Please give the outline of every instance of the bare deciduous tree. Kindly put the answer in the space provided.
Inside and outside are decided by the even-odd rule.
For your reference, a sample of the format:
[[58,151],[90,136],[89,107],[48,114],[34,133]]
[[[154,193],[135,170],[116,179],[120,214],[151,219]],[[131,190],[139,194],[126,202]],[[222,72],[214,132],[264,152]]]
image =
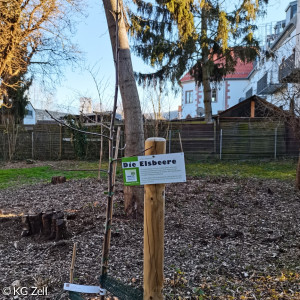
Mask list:
[[8,141],[9,158],[13,159],[18,132],[18,125],[22,120],[25,114],[25,107],[27,103],[27,91],[32,82],[32,78],[40,72],[45,75],[58,77],[60,67],[66,62],[75,61],[78,57],[78,52],[76,48],[70,41],[67,33],[72,31],[71,14],[77,10],[81,0],[2,0],[0,3],[0,99],[4,106],[1,110],[1,122],[5,125]]
[[12,0],[8,1],[0,1],[0,97],[7,101],[7,88],[10,87],[14,88],[20,86],[18,79],[33,69],[37,72],[36,66],[38,65],[43,74],[50,75],[56,72],[62,64],[67,61],[73,61],[76,57],[78,52],[76,48],[68,39],[67,31],[72,31],[72,22],[70,22],[71,13],[75,11],[80,0],[71,1],[69,0]]
[[[170,105],[168,97],[164,92],[164,88],[162,85],[150,86],[144,85],[144,97],[143,101],[144,105],[144,115],[146,120],[148,120],[147,124],[145,124],[145,133],[147,133],[149,126],[154,129],[152,131],[150,128],[150,132],[153,132],[152,135],[157,137],[161,134],[160,130],[160,126],[167,117],[167,113],[170,112]],[[147,131],[146,129],[147,126]]]

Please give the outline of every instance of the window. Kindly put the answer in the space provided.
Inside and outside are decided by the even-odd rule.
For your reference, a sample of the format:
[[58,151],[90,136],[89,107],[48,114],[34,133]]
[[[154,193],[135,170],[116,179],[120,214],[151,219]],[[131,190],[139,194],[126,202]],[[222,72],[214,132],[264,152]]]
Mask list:
[[217,101],[217,89],[216,88],[212,88],[211,91],[211,99],[212,103],[216,103]]
[[29,110],[26,111],[26,116],[31,117],[33,116],[33,111]]
[[246,98],[248,98],[252,96],[253,94],[253,88],[251,87],[246,93]]
[[186,104],[193,103],[193,91],[191,90],[187,91],[185,93],[185,102]]
[[290,17],[291,19],[296,15],[297,11],[297,4],[296,4],[292,6],[291,5],[291,10]]

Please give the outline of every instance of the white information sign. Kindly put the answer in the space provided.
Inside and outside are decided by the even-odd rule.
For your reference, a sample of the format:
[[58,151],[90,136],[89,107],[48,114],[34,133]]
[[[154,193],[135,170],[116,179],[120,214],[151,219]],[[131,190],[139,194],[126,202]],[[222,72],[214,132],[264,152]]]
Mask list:
[[134,185],[157,184],[169,183],[182,182],[186,182],[186,177],[184,157],[184,153],[173,153],[169,154],[166,154],[143,156],[128,157],[122,158],[122,163],[124,182],[125,185]]

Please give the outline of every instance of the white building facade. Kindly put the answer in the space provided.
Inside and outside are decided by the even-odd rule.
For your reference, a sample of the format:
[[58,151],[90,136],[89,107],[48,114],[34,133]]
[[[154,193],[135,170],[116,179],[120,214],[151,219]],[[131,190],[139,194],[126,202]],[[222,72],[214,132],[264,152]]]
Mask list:
[[[212,114],[215,115],[235,105],[244,99],[243,89],[248,85],[248,77],[253,68],[253,63],[248,63],[246,64],[240,61],[238,61],[235,72],[226,76],[220,83],[211,83],[212,95]],[[182,96],[181,107],[179,107],[179,111],[181,119],[199,117],[204,115],[204,101],[203,87],[196,84],[194,78],[188,73],[181,78]]]
[[[286,109],[291,109],[291,103],[294,107],[298,107],[298,112],[300,115],[300,4],[300,0],[287,3],[287,7],[285,11],[286,15],[285,19],[277,22],[272,32],[267,36],[263,47],[259,57],[253,64],[243,64],[239,62],[236,67],[235,73],[225,77],[221,83],[212,86],[212,111],[213,115],[229,108],[243,100],[253,95],[257,95],[276,105]],[[179,110],[182,119],[189,117],[198,117],[204,115],[203,90],[202,86],[197,87],[192,77],[188,73],[181,79],[182,91],[182,102]]]
[[261,96],[270,102],[285,109],[289,109],[292,97],[299,107],[299,98],[300,66],[299,62],[300,58],[300,15],[299,6],[297,10],[297,0],[289,3],[286,9],[286,19],[277,22],[275,28],[275,32],[267,36],[266,42],[259,58],[254,65],[254,67],[249,77],[249,82],[244,89],[244,94],[246,98],[255,95]]

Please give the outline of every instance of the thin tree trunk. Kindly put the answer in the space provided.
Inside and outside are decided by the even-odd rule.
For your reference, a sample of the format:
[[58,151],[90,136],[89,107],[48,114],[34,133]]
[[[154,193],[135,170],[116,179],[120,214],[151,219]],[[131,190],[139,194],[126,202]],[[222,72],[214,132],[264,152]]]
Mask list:
[[295,96],[292,96],[290,100],[289,107],[290,114],[293,116],[295,115]]
[[[139,97],[133,71],[130,51],[125,22],[123,17],[119,12],[118,16],[120,21],[119,22],[119,85],[121,94],[124,113],[125,135],[125,141],[126,145],[125,152],[125,156],[137,155],[137,154],[141,155],[144,149],[144,140],[143,123]],[[141,214],[142,212],[143,190],[139,187],[124,187],[124,201],[125,211],[128,215]],[[113,52],[115,59],[115,43],[116,29],[115,25],[116,11],[116,0],[103,0],[108,26]],[[123,6],[119,5],[121,13]]]
[[205,8],[205,7],[202,8],[201,25],[201,33],[202,39],[201,43],[202,51],[202,80],[204,95],[205,122],[211,122],[212,120],[211,94],[210,77],[210,73],[208,64],[209,58],[209,50],[207,44],[207,13],[208,13]]
[[[98,180],[101,180],[101,170],[100,172],[102,165],[103,149],[103,135],[102,137],[103,131],[103,114],[101,117],[101,126],[100,124],[101,128],[100,133],[101,133],[100,142],[100,151],[99,158],[98,175]],[[100,106],[100,112],[101,110],[101,104]]]
[[211,122],[212,120],[212,116],[211,97],[211,88],[210,84],[209,71],[206,65],[204,64],[202,68],[203,76],[203,83],[204,99],[205,117],[205,121],[207,122]]
[[20,125],[16,124],[16,121],[13,115],[7,115],[5,119],[5,127],[7,136],[8,150],[9,160],[11,161],[13,158],[15,154],[16,149],[16,145],[19,131],[19,126]]

